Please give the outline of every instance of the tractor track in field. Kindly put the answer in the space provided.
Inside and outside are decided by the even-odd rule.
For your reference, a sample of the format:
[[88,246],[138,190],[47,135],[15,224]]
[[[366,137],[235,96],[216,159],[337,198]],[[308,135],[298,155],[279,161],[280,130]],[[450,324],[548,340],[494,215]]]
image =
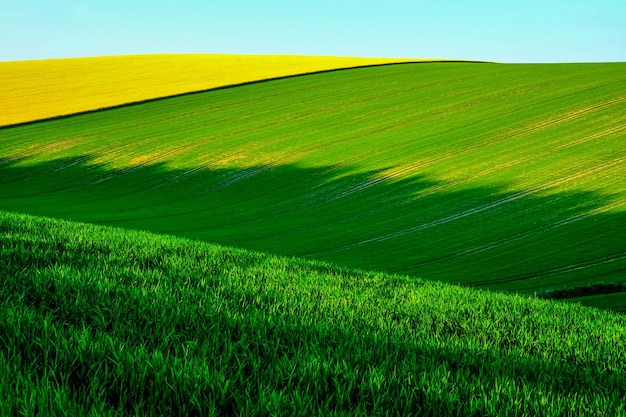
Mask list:
[[[619,126],[570,142],[552,148],[538,154],[528,156],[493,167],[466,178],[439,186],[435,187],[423,192],[409,200],[404,200],[391,205],[386,205],[376,209],[368,211],[367,213],[357,214],[332,222],[334,224],[346,223],[360,217],[369,216],[378,212],[388,211],[390,207],[395,207],[410,203],[410,202],[442,191],[446,189],[478,177],[488,174],[497,170],[523,162],[527,160],[542,156],[606,136],[626,129],[626,125]],[[279,217],[296,210],[291,209],[272,213],[272,218]],[[298,233],[319,228],[319,226],[298,229]],[[319,202],[311,202],[305,205],[299,206],[299,210],[316,204]],[[613,208],[615,205],[606,206],[606,210],[594,210],[594,214]],[[567,177],[566,181],[581,175],[574,174]],[[591,172],[601,168],[596,167],[591,167]],[[250,223],[257,223],[262,220],[258,219]],[[550,183],[549,186],[557,185],[559,183]],[[613,163],[608,164],[613,166]]]
[[[162,184],[158,184],[150,189],[159,187],[171,181],[185,177],[201,170],[202,166],[188,170],[186,173],[179,174]],[[376,130],[366,129],[368,134],[379,133],[394,129],[398,126],[385,125]],[[371,112],[365,115],[358,115],[349,119],[352,121],[366,119],[374,115],[380,117],[381,111]],[[242,179],[246,179],[251,177],[266,170],[266,168],[249,171],[244,175]],[[386,108],[382,113],[392,112],[393,109],[410,107],[406,103],[402,103],[393,106],[392,108]],[[314,115],[307,113],[295,118],[289,122],[310,118]],[[349,102],[345,104],[344,108],[355,108],[362,103]],[[222,139],[225,137],[234,137],[243,132],[234,132],[221,136],[215,139]],[[425,119],[434,118],[441,115],[441,111],[431,111],[431,115]],[[261,125],[260,128],[263,128],[279,124],[278,122],[273,121]],[[336,143],[346,144],[347,140],[338,140],[333,143],[327,144],[323,144],[326,148]],[[220,189],[233,183],[239,182],[239,180],[233,182],[229,181],[223,186],[216,186]],[[331,126],[343,124],[342,119],[330,124]],[[316,130],[320,131],[328,129],[329,125],[326,125],[322,128]],[[451,96],[462,95],[458,92],[447,94]],[[377,100],[371,98],[365,102],[373,102]],[[398,94],[406,94],[406,91],[395,93]],[[314,101],[321,101],[323,98],[319,98]],[[233,155],[241,151],[233,151]],[[219,161],[211,161],[211,163],[221,162]],[[322,113],[326,110],[317,110]],[[359,140],[357,138],[348,141]],[[213,187],[207,191],[213,191]],[[281,119],[280,124],[285,122]],[[377,154],[381,152],[375,152],[372,154]],[[262,114],[268,112],[260,112]],[[479,91],[479,88],[474,89]],[[317,150],[316,148],[310,151]],[[341,164],[334,164],[338,166]],[[199,193],[203,194],[204,192]]]
[[[532,155],[492,167],[488,169],[462,179],[450,182],[430,189],[415,196],[410,199],[401,201],[393,204],[393,207],[400,206],[436,193],[474,179],[491,173],[503,168],[509,167],[535,158],[540,157],[574,146],[606,136],[626,129],[626,125],[621,125],[577,140],[560,145],[537,154]],[[367,183],[363,186],[353,187],[353,192],[361,191],[371,186],[385,181],[389,177],[383,177]],[[307,203],[299,208],[305,208],[339,199],[335,196],[331,199],[325,199]],[[614,103],[623,101],[625,99],[617,99],[604,104],[587,108],[584,113],[590,112],[594,109],[600,108]],[[372,210],[356,217],[362,217],[378,212],[388,211],[391,206],[387,205],[378,209]],[[334,223],[351,221],[355,216],[351,218],[339,221]],[[424,165],[434,161],[434,159],[424,161]],[[576,115],[584,114],[583,111],[575,111]],[[572,119],[572,113],[566,117]],[[401,173],[409,171],[407,169],[403,169]],[[341,197],[349,195],[344,192]],[[515,136],[520,135],[516,133]],[[437,160],[441,158],[435,158]]]
[[[342,167],[345,163],[349,163],[350,160],[345,160],[340,163],[325,167],[322,171],[312,173],[304,178],[294,179],[292,182],[283,183],[270,191],[274,192],[282,188],[287,187],[296,183],[309,180],[318,176],[323,175],[336,169]],[[173,214],[164,214],[151,216],[153,219],[170,217],[175,216],[184,216],[202,212],[206,212],[206,209],[193,209],[195,210],[179,211]],[[252,224],[261,223],[270,218],[278,217],[286,212],[290,212],[294,210],[284,210],[279,212],[272,212],[272,216],[267,216],[260,218],[251,219],[245,222],[245,224]],[[238,200],[231,205],[238,206],[244,201],[249,202],[267,196],[267,193],[262,196],[258,195],[242,200]],[[263,167],[268,168],[261,171],[256,171],[252,174],[259,174],[270,169],[275,168],[275,166],[268,166],[264,165]],[[204,169],[201,167],[192,170],[189,174],[191,175],[198,170]],[[194,198],[207,193],[205,192],[194,194]],[[221,204],[221,208],[227,208],[228,206]],[[240,181],[252,177],[251,175],[246,178],[238,180]],[[356,160],[360,156],[356,156],[351,159]],[[241,222],[237,222],[236,225],[241,225]],[[227,223],[221,223],[223,227]],[[225,188],[224,186],[219,189]]]
[[[613,209],[626,205],[626,201],[618,201],[613,203],[596,208],[584,213],[580,213],[576,215],[557,221],[551,224],[543,225],[528,231],[524,232],[502,239],[465,251],[439,258],[414,264],[412,265],[422,265],[458,256],[470,255],[492,249],[502,245],[526,238],[536,233],[547,231],[612,210]],[[614,161],[601,167],[597,166],[587,170],[583,173],[577,173],[549,184],[547,186],[553,186],[560,182],[567,181],[609,165],[614,165],[624,160],[624,157],[619,161]],[[298,234],[320,228],[317,226],[310,226],[293,230],[286,234],[275,234],[270,237],[279,237],[296,233]],[[441,224],[464,217],[475,213],[473,212],[463,212],[462,215],[449,216],[443,219],[438,220],[436,225]],[[350,221],[357,217],[361,217],[371,214],[371,211],[363,215],[353,216],[332,222],[332,224],[338,224]],[[333,250],[324,250],[310,253],[302,253],[301,256],[308,257],[324,253],[336,252]],[[419,227],[420,230],[435,226],[431,222]],[[350,248],[346,248],[342,247],[341,250],[350,249],[359,245],[352,244]],[[282,213],[273,213],[273,217],[279,217]],[[514,200],[506,198],[502,203]],[[491,204],[486,208],[491,208],[497,205]],[[397,236],[392,236],[384,235],[390,239]],[[261,220],[256,220],[249,223],[257,223]],[[516,194],[516,199],[522,198]],[[266,236],[259,239],[265,239],[269,237]],[[532,192],[541,191],[533,189]],[[478,211],[484,211],[483,208]]]
[[144,161],[128,167],[119,169],[109,173],[99,178],[88,183],[88,185],[93,185],[101,183],[124,175],[135,171],[142,168],[152,165],[157,162],[161,162],[163,158],[167,157],[174,154],[188,150],[197,146],[197,144],[189,144],[174,148],[166,152],[148,158]]
[[[74,139],[65,139],[36,148],[36,152],[55,150],[59,145],[74,143]],[[15,153],[5,158],[0,159],[0,164],[26,157],[33,154],[33,148]],[[107,136],[113,136],[117,133],[125,133],[129,128],[129,124],[122,127],[107,130]],[[229,134],[212,137],[211,140],[218,140],[230,137],[234,137],[249,130],[249,129],[238,131],[229,133]],[[254,128],[261,129],[284,123],[284,118],[279,121],[273,119],[272,121],[264,123]],[[131,124],[132,128],[145,127],[154,127],[156,123],[152,120]],[[147,164],[143,163],[132,167],[125,168],[116,174],[121,175],[131,171],[135,168],[141,168]],[[98,154],[98,156],[106,156],[107,153],[119,152],[120,148],[114,148],[103,154]],[[293,121],[310,117],[308,113],[295,118],[289,121]],[[270,114],[275,110],[267,110],[260,113],[263,114]],[[206,126],[199,126],[193,130],[205,130]],[[37,175],[50,172],[47,170],[32,174]],[[136,144],[129,144],[122,147],[122,149],[131,147]],[[167,157],[172,152],[167,152],[162,155]],[[153,158],[149,162],[155,162],[159,159]],[[324,100],[322,96],[318,101]],[[178,119],[182,116],[180,116],[172,119]],[[160,135],[166,138],[167,135]],[[90,136],[98,136],[94,134]]]
[[[426,197],[475,179],[509,167],[571,147],[603,137],[626,129],[626,125],[622,125],[570,142],[555,147],[544,151],[540,153],[531,155],[491,167],[487,169],[455,181],[448,182],[428,189],[408,199],[378,207],[361,214],[356,214],[344,219],[333,222],[335,224],[349,221],[374,214],[388,211],[393,208],[405,205]],[[298,206],[298,210],[304,209],[318,204],[327,202],[327,199],[322,201],[310,201],[305,204]],[[274,213],[273,217],[277,217],[296,210],[291,210],[278,213]],[[326,184],[322,184],[317,187],[325,185]]]
[[568,273],[582,270],[623,260],[626,260],[626,251],[616,253],[596,258],[582,262],[556,267],[534,272],[523,274],[497,279],[481,281],[475,281],[467,284],[473,286],[483,286],[503,283],[507,283],[520,281],[533,280],[543,278],[550,276]]
[[[5,157],[0,157],[0,167],[5,164],[13,163],[16,161],[22,160],[27,158],[33,154],[33,149],[29,149],[27,150],[22,150],[12,154]],[[40,153],[43,151],[53,151],[63,147],[63,146],[74,142],[73,140],[67,139],[56,141],[37,147],[36,151]]]
[[[190,169],[183,173],[178,174],[167,180],[148,189],[158,188],[168,183],[200,171],[204,168],[210,169],[212,165],[219,164],[244,151],[260,147],[256,145],[238,148],[216,160],[208,161],[202,166]],[[229,180],[227,182],[208,189],[199,193],[199,195],[229,186],[240,181],[251,177],[279,164],[273,162],[272,164],[267,164],[262,167],[257,167],[249,171],[237,178]],[[211,140],[219,140],[237,136],[247,131],[234,132],[216,137],[212,137]],[[268,122],[256,127],[256,129],[261,129],[285,123],[283,118],[280,122],[276,121]],[[318,149],[319,145],[306,150],[292,154],[291,157],[296,157],[303,156]],[[307,113],[290,119],[289,122],[307,119],[313,117],[314,115]],[[323,144],[326,148],[337,143],[345,143],[347,142],[338,140],[333,143]],[[315,130],[321,131],[329,128],[329,124],[323,127]],[[269,143],[269,145],[278,143],[282,140],[278,139]],[[342,121],[338,121],[330,125],[340,125]],[[346,107],[354,107],[355,105],[351,103]],[[268,142],[264,142],[262,146],[268,146]],[[354,119],[366,118],[362,116]],[[287,160],[283,157],[280,161]]]
[[364,245],[381,242],[396,238],[423,230],[438,226],[498,207],[510,202],[515,201],[520,199],[591,173],[626,161],[626,155],[599,165],[594,166],[578,172],[530,189],[511,194],[486,204],[425,223],[361,241],[313,253],[309,256],[314,256],[327,253],[333,253],[353,249]]
[[450,152],[406,166],[386,175],[356,186],[330,198],[329,201],[337,200],[369,188],[373,186],[393,179],[427,165],[464,154],[482,148],[528,134],[534,133],[543,129],[549,127],[571,120],[605,107],[624,102],[626,99],[622,98],[618,98],[613,100],[583,109],[575,111],[563,116],[523,129],[516,131],[509,135],[476,144],[456,151]]
[[[199,195],[218,190],[263,172],[271,168],[278,166],[283,162],[289,159],[295,160],[300,157],[314,152],[320,150],[320,144],[315,144],[296,153],[292,153],[286,158],[281,158],[261,167],[257,167],[248,171],[244,174],[234,179],[210,188],[199,193]],[[361,159],[364,156],[359,156],[348,159],[332,165],[328,167],[321,172],[312,175],[312,177],[330,172],[334,169],[346,165],[347,163]],[[326,149],[339,144],[345,144],[349,142],[357,141],[361,138],[357,136],[350,139],[341,138],[334,141],[323,144],[323,148]],[[370,157],[383,152],[384,150],[368,153],[365,157]],[[357,120],[367,118],[368,116],[358,116],[350,120]],[[382,130],[384,131],[393,129],[393,126],[385,126]],[[322,131],[329,128],[329,125],[325,125],[324,128],[317,129],[317,131]],[[338,121],[331,124],[332,126],[337,125],[341,125],[342,121]],[[238,149],[231,154],[238,154],[242,150]],[[301,119],[310,117],[310,115],[306,115]],[[369,129],[367,133],[372,133]],[[312,189],[318,187],[314,186]]]
[[[245,152],[250,152],[261,147],[259,144],[251,143],[246,146],[238,148],[230,152],[221,155],[216,159],[204,161],[202,164],[196,167],[184,170],[175,175],[171,176],[164,180],[141,191],[150,191],[170,184],[192,176],[203,171],[211,171],[214,167],[229,161]],[[196,195],[202,194],[204,192],[200,192],[195,194]]]
[[[153,156],[140,163],[113,171],[101,177],[75,185],[56,190],[53,192],[62,191],[68,191],[86,187],[107,181],[109,180],[145,167],[161,162],[165,162],[164,158],[180,152],[184,152],[207,143],[207,140],[179,146],[162,153]],[[79,161],[78,163],[87,161],[95,157],[100,158],[106,158],[111,155],[118,154],[126,149],[132,149],[137,143],[128,143],[96,154],[76,157]],[[44,171],[33,173],[30,177],[48,172],[59,170],[76,164],[74,161],[65,165],[57,166]],[[92,167],[87,167],[86,172],[90,172],[99,169],[99,165],[96,164]],[[210,137],[208,141],[218,140],[222,137],[216,138]],[[201,166],[193,170],[194,172],[200,170],[205,167]],[[149,139],[154,142],[154,136]],[[167,135],[162,136],[167,138]],[[231,154],[236,154],[236,151]],[[140,191],[146,191],[145,189]]]
[[415,196],[408,200],[396,204],[403,205],[430,195],[437,193],[441,191],[464,183],[498,171],[507,168],[538,158],[581,144],[624,130],[626,130],[626,125],[622,125],[590,136],[566,143],[539,153],[520,158],[515,160],[506,162],[468,176],[461,179],[449,182],[437,187],[432,188]]
[[[565,218],[549,224],[539,226],[535,228],[518,233],[469,249],[444,256],[430,259],[421,262],[413,263],[401,269],[422,266],[452,259],[473,255],[491,250],[529,237],[541,233],[553,230],[558,228],[564,226],[602,214],[614,209],[626,206],[626,200],[622,200],[582,213],[569,217]],[[400,269],[394,270],[389,271],[400,271]]]
[[303,156],[311,152],[311,150],[304,149],[299,152],[293,153],[288,153],[280,157],[276,158],[271,162],[266,164],[242,170],[238,170],[236,175],[231,175],[229,179],[206,189],[195,194],[196,197],[205,194],[215,192],[232,185],[255,176],[261,173],[276,167],[291,159]]
[[[411,199],[411,201],[456,185],[511,166],[564,149],[608,135],[626,129],[626,124],[574,141],[563,144],[543,152],[495,166],[489,169],[467,177],[461,180],[453,181],[439,187],[434,188]],[[450,153],[439,157],[431,158],[396,171],[391,175],[384,176],[364,183],[326,199],[324,202],[337,200],[349,195],[366,189],[390,179],[411,171],[415,169],[429,164],[459,154],[457,153]],[[384,148],[372,154],[367,154],[368,158],[387,151],[393,148]],[[311,190],[328,184],[319,184],[309,189]],[[308,204],[302,207],[307,207],[314,204]],[[406,204],[408,201],[397,204]],[[321,201],[315,204],[319,204]]]
[[[226,187],[241,180],[249,178],[276,166],[276,164],[268,164],[261,168],[248,171],[241,178],[234,181],[229,181],[211,188],[198,194],[202,194]],[[335,168],[343,166],[347,163],[366,157],[371,157],[393,148],[386,148],[381,150],[372,152],[364,156],[343,160],[339,163],[334,164],[323,171],[312,176],[321,175],[330,172]],[[391,125],[387,124],[374,130],[369,128],[365,129],[369,135],[380,133],[396,129],[398,124]],[[336,144],[345,144],[345,143],[360,140],[356,135],[353,139],[339,139],[331,143],[324,143],[325,149]],[[378,111],[350,118],[350,121],[362,120],[374,116],[380,117],[381,113],[382,112]],[[410,107],[405,103],[393,106],[392,108],[386,108],[382,113],[387,113],[395,109]],[[426,120],[435,118],[441,115],[441,111],[430,111],[430,116],[421,119]],[[291,156],[301,156],[319,149],[319,145],[310,149],[305,153],[295,154]],[[351,108],[358,107],[356,103],[347,103],[344,108]],[[330,125],[340,125],[344,122],[339,120]],[[451,96],[462,95],[458,92],[447,94]],[[325,125],[325,128],[316,129],[320,131],[327,129],[329,125]],[[313,189],[327,184],[321,184],[310,188]],[[307,118],[312,116],[308,114],[300,118]],[[412,139],[401,143],[410,143]],[[197,172],[193,169],[188,172],[190,173]],[[405,94],[405,92],[398,92],[397,94]],[[414,121],[413,124],[420,123]],[[376,101],[372,99],[368,101]]]
[[33,179],[35,177],[55,172],[61,171],[86,162],[90,160],[90,156],[82,156],[74,158],[62,164],[56,165],[39,171],[28,173],[27,175],[23,175],[21,178],[3,182],[0,182],[0,184],[8,184],[9,182],[13,184]]

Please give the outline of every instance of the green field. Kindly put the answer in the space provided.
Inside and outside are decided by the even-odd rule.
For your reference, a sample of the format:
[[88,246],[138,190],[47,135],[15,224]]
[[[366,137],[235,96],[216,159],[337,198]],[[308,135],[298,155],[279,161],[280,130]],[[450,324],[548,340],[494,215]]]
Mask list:
[[504,416],[626,416],[626,316],[565,303],[460,287],[403,276],[350,270],[324,263],[277,257],[173,237],[0,212],[1,269],[0,303],[0,415],[155,416],[267,415]]
[[[458,63],[428,63],[393,65],[337,71],[245,85],[32,124],[0,129],[0,210],[33,214],[164,233],[276,254],[324,260],[341,266],[400,273],[427,279],[547,297],[552,290],[626,281],[626,64],[571,64],[515,65]],[[626,293],[596,298],[595,305],[618,309]]]

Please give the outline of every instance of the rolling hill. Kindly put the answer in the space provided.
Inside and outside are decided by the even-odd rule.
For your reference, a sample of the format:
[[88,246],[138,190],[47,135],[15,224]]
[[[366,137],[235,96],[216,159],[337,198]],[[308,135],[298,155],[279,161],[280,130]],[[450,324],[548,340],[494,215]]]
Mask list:
[[[0,129],[0,209],[157,232],[272,253],[328,261],[342,266],[401,273],[435,280],[542,296],[559,289],[625,281],[626,259],[626,147],[626,64],[568,64],[518,65],[466,63],[421,63],[367,67],[287,78],[176,97],[65,118]],[[610,297],[594,297],[601,306]]]

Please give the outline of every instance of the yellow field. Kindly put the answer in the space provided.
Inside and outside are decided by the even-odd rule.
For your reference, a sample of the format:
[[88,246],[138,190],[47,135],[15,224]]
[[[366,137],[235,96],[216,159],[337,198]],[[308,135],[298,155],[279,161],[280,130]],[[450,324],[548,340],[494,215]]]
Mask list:
[[0,62],[0,126],[15,124],[150,99],[271,78],[334,69],[398,62],[414,62],[420,60],[406,59],[299,56],[243,55],[133,55],[123,56]]

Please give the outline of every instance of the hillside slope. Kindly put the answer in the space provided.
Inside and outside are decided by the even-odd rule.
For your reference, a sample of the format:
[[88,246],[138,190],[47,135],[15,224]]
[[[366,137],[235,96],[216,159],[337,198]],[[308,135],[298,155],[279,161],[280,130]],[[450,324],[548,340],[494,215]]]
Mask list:
[[0,415],[165,415],[404,415],[493,416],[626,415],[626,316],[555,302],[493,293],[404,277],[337,268],[328,264],[275,257],[175,238],[0,212],[0,373]]
[[309,257],[351,267],[396,272],[430,279],[543,296],[550,290],[626,280],[626,64],[509,65],[453,63],[424,63],[353,69],[242,86],[0,130],[0,209],[167,233],[271,253]]
[[267,79],[342,68],[420,60],[340,57],[251,55],[131,55],[120,56],[0,62],[0,126],[9,125],[104,108],[140,101]]

